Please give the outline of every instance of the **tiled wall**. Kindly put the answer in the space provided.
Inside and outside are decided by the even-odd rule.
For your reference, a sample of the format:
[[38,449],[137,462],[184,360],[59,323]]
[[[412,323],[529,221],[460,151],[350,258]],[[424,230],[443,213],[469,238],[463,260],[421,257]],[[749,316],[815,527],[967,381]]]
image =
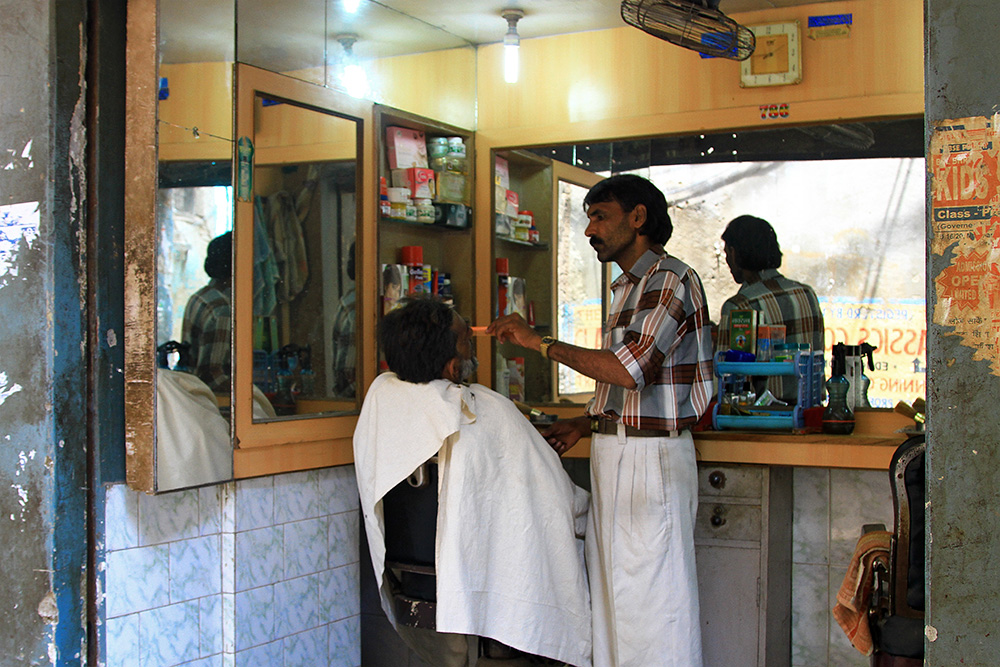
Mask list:
[[353,467],[347,466],[263,478],[154,496],[132,492],[121,484],[109,488],[106,497],[106,556],[104,566],[106,664],[133,667],[151,665],[242,665],[265,666],[322,665],[353,667],[360,665],[360,634],[358,497]]
[[888,472],[838,469],[796,468],[794,472],[792,603],[792,667],[868,667],[869,659],[853,648],[831,613],[863,526],[870,523],[882,523],[891,531],[893,523],[893,506]]

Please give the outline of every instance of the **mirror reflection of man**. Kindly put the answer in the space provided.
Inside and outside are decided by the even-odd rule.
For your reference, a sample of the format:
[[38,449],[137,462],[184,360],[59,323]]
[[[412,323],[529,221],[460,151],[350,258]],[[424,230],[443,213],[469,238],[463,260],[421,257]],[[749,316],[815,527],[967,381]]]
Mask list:
[[[406,643],[430,664],[451,667],[468,665],[467,636],[489,637],[522,651],[576,665],[591,665],[590,604],[580,539],[586,526],[588,493],[571,482],[554,451],[509,399],[480,384],[464,385],[476,369],[470,326],[452,308],[434,296],[407,297],[381,320],[380,343],[390,371],[380,374],[368,389],[353,439],[359,493],[372,562],[386,614]],[[385,567],[386,553],[386,496],[435,454],[438,461],[437,510],[435,544],[437,632],[397,625]]]
[[594,665],[663,665],[699,667],[702,663],[693,529],[697,507],[697,467],[691,430],[708,406],[712,391],[712,351],[708,309],[701,281],[695,270],[663,249],[673,231],[663,193],[646,178],[622,173],[595,184],[583,199],[589,221],[585,233],[600,262],[616,262],[623,273],[612,285],[613,298],[601,350],[583,348],[537,333],[518,315],[501,316],[486,329],[502,342],[511,341],[596,380],[596,392],[583,417],[558,421],[543,433],[558,453],[564,452],[585,436],[591,436],[591,506],[586,545],[593,611]]
[[[716,350],[729,350],[730,341],[729,320],[733,310],[758,310],[758,325],[785,325],[785,343],[809,344],[812,351],[824,350],[824,320],[816,294],[811,286],[787,278],[777,271],[782,262],[782,253],[773,227],[763,219],[748,215],[742,215],[732,220],[722,234],[727,262],[734,280],[741,288],[722,305]],[[793,378],[774,377],[767,383],[772,393],[782,400],[795,403],[797,397],[797,381]]]
[[209,386],[217,394],[229,392],[231,365],[231,307],[232,263],[232,232],[227,232],[215,238],[208,244],[204,268],[210,279],[209,283],[191,296],[185,308],[182,330],[182,340],[190,345],[191,371]]

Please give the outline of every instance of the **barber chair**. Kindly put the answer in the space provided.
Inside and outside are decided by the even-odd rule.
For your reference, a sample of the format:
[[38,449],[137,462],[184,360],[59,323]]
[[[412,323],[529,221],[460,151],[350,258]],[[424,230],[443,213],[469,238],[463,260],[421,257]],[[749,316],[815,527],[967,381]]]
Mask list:
[[[385,526],[385,576],[389,584],[393,608],[397,621],[404,626],[429,630],[436,630],[436,586],[435,551],[437,512],[438,467],[436,457],[424,464],[383,497],[383,515]],[[529,657],[539,664],[559,665],[563,663],[527,654],[487,637],[479,637],[478,656],[493,659],[509,659]]]
[[873,641],[872,667],[918,667],[923,664],[924,646],[924,583],[925,561],[924,549],[925,501],[924,470],[925,436],[921,434],[910,438],[898,447],[891,460],[890,472],[894,506],[894,530],[891,542],[888,569],[878,564],[875,568],[874,588],[869,613],[869,624]]

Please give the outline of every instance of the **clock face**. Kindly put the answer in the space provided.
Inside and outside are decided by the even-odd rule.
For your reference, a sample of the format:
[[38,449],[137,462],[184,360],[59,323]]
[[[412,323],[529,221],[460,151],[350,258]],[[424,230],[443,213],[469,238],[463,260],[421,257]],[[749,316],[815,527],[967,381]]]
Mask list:
[[799,23],[795,21],[782,23],[753,26],[748,27],[755,35],[756,44],[754,52],[750,58],[741,63],[741,86],[748,87],[795,84],[801,82],[801,57],[799,33]]

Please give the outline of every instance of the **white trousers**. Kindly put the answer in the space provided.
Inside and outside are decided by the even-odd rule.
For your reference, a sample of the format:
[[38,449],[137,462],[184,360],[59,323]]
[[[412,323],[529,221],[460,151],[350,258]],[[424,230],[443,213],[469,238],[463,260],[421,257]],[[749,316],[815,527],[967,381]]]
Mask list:
[[697,507],[697,470],[693,439],[687,430],[675,438],[626,437],[621,426],[617,435],[593,434],[591,449],[591,472],[592,494],[586,549],[593,613],[593,667],[702,667],[698,595],[694,546],[694,524]]

